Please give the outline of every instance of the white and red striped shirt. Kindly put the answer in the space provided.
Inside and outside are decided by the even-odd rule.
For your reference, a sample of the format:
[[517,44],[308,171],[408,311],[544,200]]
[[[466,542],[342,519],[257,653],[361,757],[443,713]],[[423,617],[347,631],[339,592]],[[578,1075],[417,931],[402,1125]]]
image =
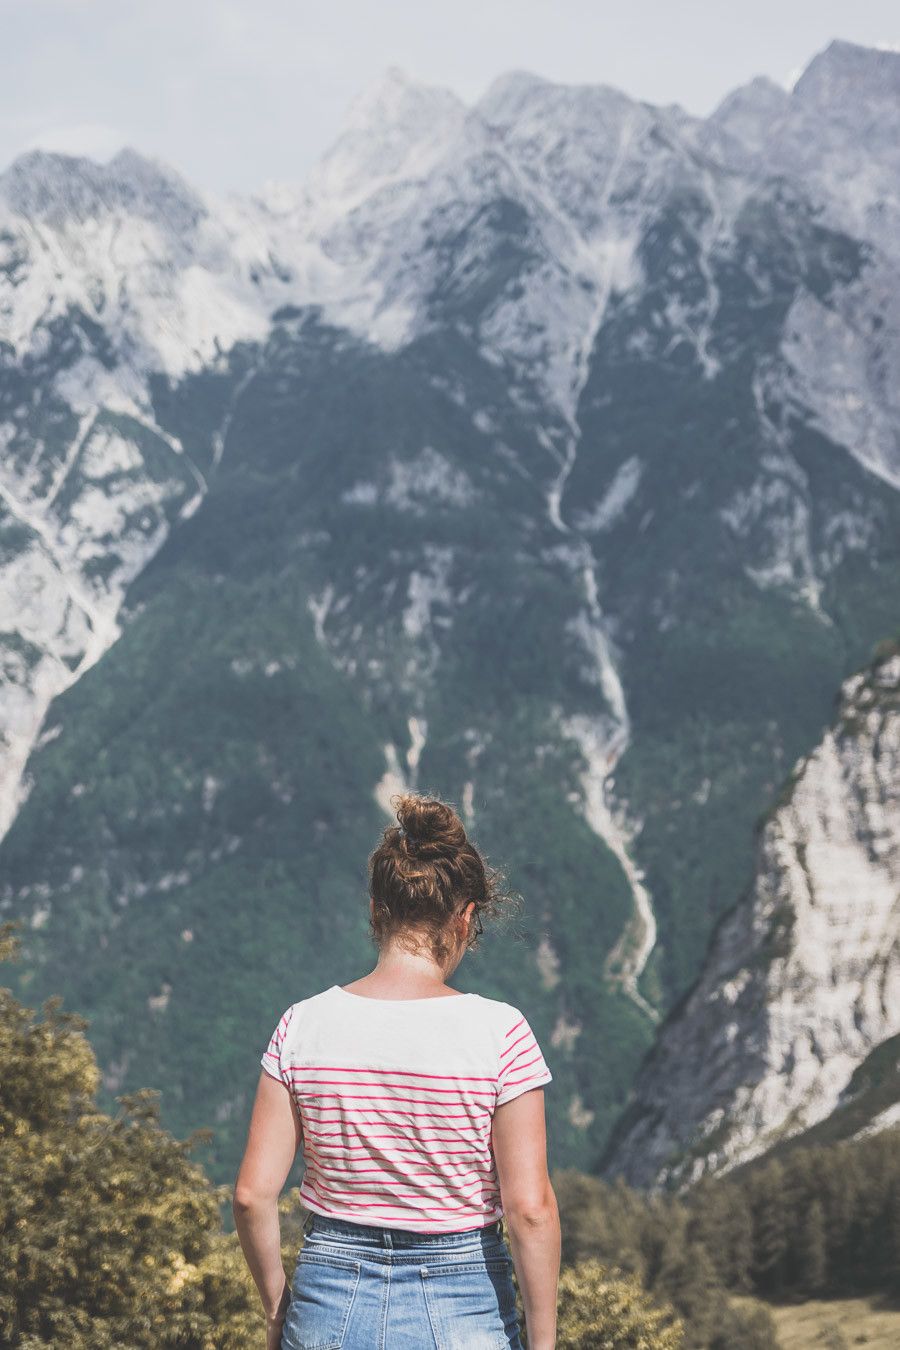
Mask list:
[[383,1000],[356,995],[336,985],[319,994],[292,1004],[281,1017],[261,1060],[264,1070],[288,1086],[300,1112],[305,1170],[299,1196],[309,1210],[354,1222],[426,1232],[456,1231],[489,1225],[503,1214],[491,1143],[492,1116],[496,1107],[553,1079],[525,1016],[513,1005],[472,994],[409,1000]]

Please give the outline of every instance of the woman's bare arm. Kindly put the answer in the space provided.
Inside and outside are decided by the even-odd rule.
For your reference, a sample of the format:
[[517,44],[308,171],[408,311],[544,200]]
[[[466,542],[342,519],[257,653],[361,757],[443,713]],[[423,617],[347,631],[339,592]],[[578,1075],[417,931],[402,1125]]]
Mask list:
[[262,1301],[269,1325],[274,1326],[284,1318],[290,1287],[285,1275],[280,1248],[280,1228],[277,1203],[301,1142],[302,1134],[299,1114],[287,1086],[263,1070],[260,1075],[244,1154],[235,1184],[232,1208],[239,1240]]
[[514,1265],[524,1304],[529,1350],[553,1350],[556,1344],[557,1305],[561,1247],[561,1233],[557,1203],[547,1170],[546,1131],[543,1088],[538,1087],[527,1091],[496,1109],[492,1127],[492,1144]]

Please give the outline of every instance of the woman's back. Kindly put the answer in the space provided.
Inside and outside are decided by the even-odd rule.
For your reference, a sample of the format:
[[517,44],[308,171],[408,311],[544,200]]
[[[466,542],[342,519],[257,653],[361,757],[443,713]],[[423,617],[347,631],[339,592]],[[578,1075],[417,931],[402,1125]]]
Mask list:
[[[246,1146],[232,1204],[240,1241],[267,1314],[267,1350],[301,1350],[312,1345],[357,1350],[440,1350],[466,1344],[522,1350],[513,1269],[517,1273],[531,1350],[553,1350],[556,1330],[556,1299],[561,1249],[558,1209],[548,1173],[543,1090],[552,1077],[524,1014],[511,1003],[451,990],[446,982],[483,931],[482,920],[518,902],[499,872],[474,847],[457,812],[441,800],[407,793],[397,797],[397,825],[387,825],[368,863],[370,929],[380,957],[373,971],[347,988],[336,984],[285,1009],[263,1054]],[[300,1148],[306,1165],[299,1192],[308,1212],[293,1282],[286,1281],[279,1252],[278,1198]]]
[[455,1232],[488,1225],[504,1214],[491,1145],[491,1124],[496,1107],[553,1079],[526,1018],[514,1005],[473,994],[390,1000],[356,995],[335,984],[323,992],[291,1005],[280,1019],[261,1060],[264,1069],[287,1086],[300,1114],[305,1171],[299,1191],[305,1207],[326,1216],[420,1232]]

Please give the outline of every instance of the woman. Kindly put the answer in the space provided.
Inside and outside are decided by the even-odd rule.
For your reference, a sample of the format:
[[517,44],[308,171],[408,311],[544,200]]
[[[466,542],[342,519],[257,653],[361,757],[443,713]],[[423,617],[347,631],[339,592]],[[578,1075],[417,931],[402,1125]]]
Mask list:
[[[547,1169],[543,1087],[552,1077],[524,1015],[512,1004],[454,990],[445,983],[482,930],[480,917],[501,903],[500,879],[469,841],[457,813],[438,799],[405,794],[369,861],[371,931],[380,956],[368,976],[292,1004],[280,1018],[265,1052],[244,1155],[236,1181],[233,1208],[240,1242],[267,1313],[267,1350],[522,1350],[516,1315],[513,1264],[524,1303],[529,1350],[550,1350],[555,1344],[560,1242],[558,1210]],[[301,1143],[306,1168],[299,1190],[307,1215],[292,1285],[282,1267],[277,1201]],[[511,1254],[500,1228],[505,1215]]]

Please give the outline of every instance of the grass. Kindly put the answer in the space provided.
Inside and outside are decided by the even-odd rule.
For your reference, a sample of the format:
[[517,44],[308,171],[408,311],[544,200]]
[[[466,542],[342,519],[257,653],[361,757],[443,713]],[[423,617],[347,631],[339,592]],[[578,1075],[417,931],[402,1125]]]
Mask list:
[[[842,1350],[846,1347],[865,1346],[872,1350],[895,1350],[900,1343],[900,1306],[892,1306],[879,1298],[849,1298],[829,1300],[811,1300],[800,1304],[768,1305],[776,1325],[780,1350]],[[753,1300],[735,1299],[739,1304]]]

